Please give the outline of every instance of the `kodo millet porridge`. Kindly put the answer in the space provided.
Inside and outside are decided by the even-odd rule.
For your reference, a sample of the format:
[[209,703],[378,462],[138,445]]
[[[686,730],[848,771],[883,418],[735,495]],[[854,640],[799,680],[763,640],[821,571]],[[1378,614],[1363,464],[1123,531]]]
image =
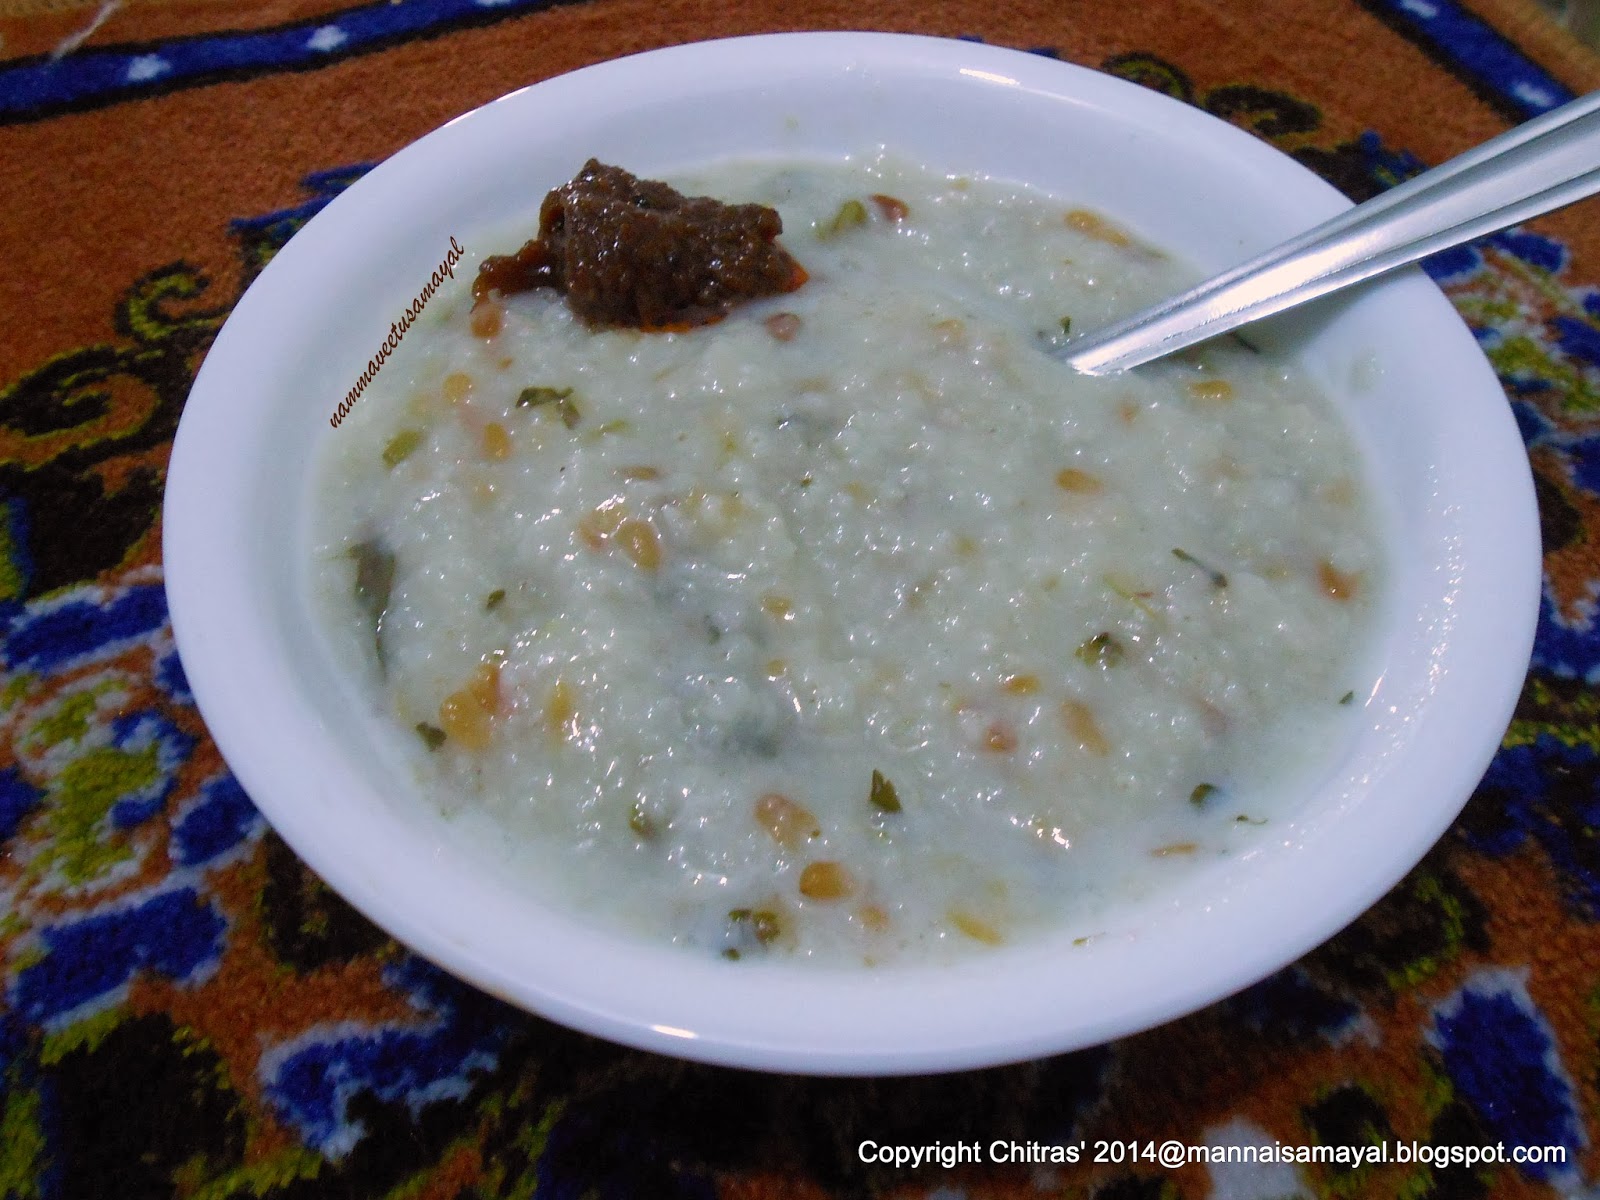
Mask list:
[[[773,206],[799,274],[712,324],[619,329],[582,318],[551,289],[441,293],[325,449],[315,490],[314,589],[338,655],[411,742],[421,787],[444,813],[489,812],[535,886],[606,923],[735,960],[796,955],[835,964],[927,960],[1015,941],[1074,921],[1268,835],[1298,786],[1324,763],[1370,680],[1363,660],[1383,578],[1382,550],[1355,449],[1330,406],[1287,363],[1230,340],[1120,378],[1083,378],[1040,351],[1070,323],[1092,326],[1192,282],[1192,273],[1103,215],[996,182],[947,177],[890,162],[826,164],[731,162],[675,183],[686,192]],[[528,230],[471,253],[512,249]]]

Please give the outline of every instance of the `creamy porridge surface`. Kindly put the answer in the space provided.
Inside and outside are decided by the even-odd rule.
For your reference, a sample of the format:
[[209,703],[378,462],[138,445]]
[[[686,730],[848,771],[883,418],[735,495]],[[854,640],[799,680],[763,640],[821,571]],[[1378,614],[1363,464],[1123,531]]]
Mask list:
[[[313,586],[337,653],[414,744],[414,770],[444,812],[491,812],[533,882],[597,919],[729,958],[800,956],[843,963],[927,959],[1022,939],[1065,923],[1091,933],[1096,909],[1247,846],[1293,813],[1282,798],[1322,765],[1369,682],[1362,657],[1383,577],[1382,553],[1355,451],[1331,409],[1287,364],[1231,341],[1124,378],[1084,379],[1040,352],[1039,343],[1177,289],[1192,273],[1099,215],[1032,193],[882,162],[861,164],[731,163],[675,182],[682,190],[774,205],[809,283],[689,333],[593,332],[547,291],[473,307],[467,285],[438,298],[326,447],[314,495]],[[529,235],[521,230],[472,251],[494,253]]]

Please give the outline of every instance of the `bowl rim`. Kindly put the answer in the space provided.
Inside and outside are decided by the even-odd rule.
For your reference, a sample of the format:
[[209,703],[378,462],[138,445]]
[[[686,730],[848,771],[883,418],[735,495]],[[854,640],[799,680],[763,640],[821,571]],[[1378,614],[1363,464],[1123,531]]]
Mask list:
[[[1499,526],[1468,565],[1473,572],[1500,576],[1494,595],[1478,583],[1470,620],[1494,631],[1503,655],[1481,663],[1451,661],[1452,683],[1433,709],[1431,739],[1449,738],[1457,753],[1407,777],[1426,801],[1390,815],[1389,844],[1367,852],[1359,885],[1301,845],[1277,857],[1274,878],[1295,878],[1325,901],[1316,911],[1257,906],[1264,884],[1247,881],[1205,910],[1171,913],[1175,928],[1205,930],[1210,944],[1235,951],[1225,966],[1215,955],[1184,962],[1185,978],[1149,994],[1149,937],[1087,947],[1083,964],[1097,970],[1099,1012],[1076,1011],[1070,1029],[1052,1021],[1053,1005],[1020,985],[1039,965],[1040,947],[1021,947],[957,965],[872,972],[774,968],[692,963],[683,953],[608,939],[545,909],[539,947],[479,944],[466,912],[511,913],[491,881],[444,855],[422,830],[385,829],[389,867],[366,858],[372,830],[346,802],[359,775],[308,748],[326,741],[327,730],[306,715],[281,710],[304,691],[251,620],[249,588],[263,582],[249,552],[261,468],[249,439],[272,423],[260,390],[250,381],[273,348],[260,332],[304,299],[304,280],[348,262],[343,247],[385,192],[438,167],[438,157],[480,127],[512,128],[547,109],[602,94],[620,105],[643,102],[663,82],[716,91],[848,66],[951,84],[998,76],[1033,93],[1089,107],[1108,106],[1209,137],[1325,215],[1349,203],[1305,168],[1243,131],[1133,83],[1050,58],[973,42],[884,33],[789,33],[714,40],[643,52],[529,85],[456,118],[380,164],[303,226],[242,296],[199,371],[174,443],[163,513],[163,551],[173,631],[194,699],[229,767],[285,842],[357,909],[434,963],[519,1007],[626,1045],[727,1065],[818,1074],[889,1074],[979,1067],[1097,1044],[1175,1018],[1251,984],[1333,935],[1394,885],[1448,827],[1486,767],[1511,716],[1531,650],[1539,593],[1538,521],[1526,456],[1498,383],[1463,323],[1438,289],[1414,271],[1384,282],[1360,302],[1406,305],[1453,347],[1449,383],[1484,411],[1473,468],[1494,482]],[[917,1007],[904,1030],[859,1014],[882,1004]],[[295,755],[262,743],[262,724],[294,731]],[[777,1029],[766,1015],[737,1012],[766,1003],[797,1028]],[[629,995],[629,982],[647,971],[651,995]],[[714,981],[720,993],[709,1016],[702,990]],[[385,871],[403,870],[413,885],[397,890]],[[1342,809],[1322,824],[1339,833]],[[849,1027],[829,1016],[837,1010],[852,1014]]]

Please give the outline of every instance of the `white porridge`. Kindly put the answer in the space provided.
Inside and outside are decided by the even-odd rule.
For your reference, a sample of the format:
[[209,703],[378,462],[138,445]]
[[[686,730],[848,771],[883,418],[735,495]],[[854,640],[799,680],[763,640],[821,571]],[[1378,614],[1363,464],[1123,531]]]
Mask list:
[[[673,183],[687,192],[773,205],[783,216],[782,243],[810,276],[798,290],[738,307],[719,323],[679,334],[590,329],[548,290],[474,303],[467,274],[437,299],[326,446],[317,481],[314,585],[338,650],[382,709],[415,735],[415,771],[443,811],[490,810],[541,886],[605,921],[735,959],[796,955],[840,963],[937,958],[1089,919],[1097,907],[1251,844],[1327,757],[1369,683],[1363,657],[1383,577],[1382,551],[1355,450],[1328,404],[1286,364],[1232,341],[1119,379],[1081,378],[1039,351],[1067,319],[1090,327],[1191,281],[1192,273],[1093,214],[1042,196],[886,163],[827,165],[741,162]],[[474,256],[510,250],[528,230],[467,242]]]

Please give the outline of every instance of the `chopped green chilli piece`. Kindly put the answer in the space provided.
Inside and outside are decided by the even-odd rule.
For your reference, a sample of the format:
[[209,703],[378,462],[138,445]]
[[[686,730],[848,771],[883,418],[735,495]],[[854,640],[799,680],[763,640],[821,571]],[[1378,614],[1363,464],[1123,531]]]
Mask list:
[[1204,807],[1209,797],[1219,790],[1214,784],[1202,782],[1193,789],[1189,798],[1191,803],[1197,807]]
[[422,443],[424,434],[414,429],[405,429],[398,433],[388,441],[382,452],[382,458],[387,467],[392,469],[409,457]]
[[484,607],[486,611],[492,611],[498,607],[504,600],[506,596],[506,590],[502,588],[490,592],[486,598]]
[[831,221],[819,231],[819,237],[825,240],[838,235],[851,228],[865,224],[868,219],[867,209],[859,199],[852,198],[843,203]]
[[426,722],[418,722],[415,728],[429,752],[437,751],[447,741],[447,735],[443,730]]
[[1078,647],[1075,653],[1077,658],[1086,665],[1108,668],[1115,666],[1122,661],[1125,651],[1121,642],[1110,632],[1101,632],[1086,640]]
[[1059,321],[1059,327],[1063,336],[1070,336],[1072,324],[1072,318],[1069,316],[1062,316]]
[[869,795],[871,804],[882,811],[892,813],[900,812],[902,808],[895,786],[880,771],[874,770],[872,774]]
[[1175,557],[1208,575],[1214,587],[1220,590],[1228,586],[1226,574],[1212,568],[1181,548],[1175,548],[1171,551]]

